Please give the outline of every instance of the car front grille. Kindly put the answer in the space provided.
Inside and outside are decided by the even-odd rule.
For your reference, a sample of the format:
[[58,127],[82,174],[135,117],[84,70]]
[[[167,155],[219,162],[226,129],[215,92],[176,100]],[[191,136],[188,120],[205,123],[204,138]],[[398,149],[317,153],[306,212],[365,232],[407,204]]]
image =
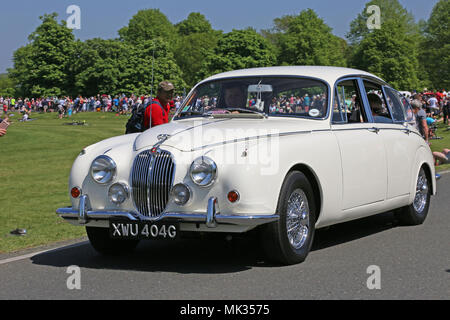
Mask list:
[[159,217],[165,208],[169,199],[169,195],[173,184],[173,179],[175,171],[175,166],[171,154],[166,151],[159,150],[153,153],[149,149],[137,155],[134,161],[132,171],[132,195],[135,206],[139,213],[148,217]]

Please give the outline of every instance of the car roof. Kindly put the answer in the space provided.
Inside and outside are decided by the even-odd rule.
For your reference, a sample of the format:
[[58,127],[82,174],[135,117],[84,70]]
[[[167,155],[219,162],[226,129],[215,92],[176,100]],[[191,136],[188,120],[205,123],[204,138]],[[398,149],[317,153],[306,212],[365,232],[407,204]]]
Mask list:
[[386,85],[386,82],[380,78],[370,73],[360,70],[340,67],[322,66],[280,66],[276,67],[254,68],[248,69],[244,69],[226,72],[214,75],[201,82],[219,79],[250,76],[301,76],[321,79],[326,81],[332,86],[339,78],[351,76],[362,76],[378,80],[379,81]]

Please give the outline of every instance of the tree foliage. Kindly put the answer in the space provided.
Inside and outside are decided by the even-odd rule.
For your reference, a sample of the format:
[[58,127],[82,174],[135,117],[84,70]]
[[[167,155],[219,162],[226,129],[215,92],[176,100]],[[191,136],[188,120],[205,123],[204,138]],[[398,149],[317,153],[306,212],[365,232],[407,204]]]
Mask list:
[[244,30],[237,30],[221,35],[218,39],[217,45],[213,51],[207,53],[205,58],[200,73],[203,77],[222,72],[240,69],[273,66],[276,62],[276,58],[273,47],[269,41],[253,29],[249,28]]
[[[75,40],[72,30],[67,28],[64,21],[58,23],[56,13],[40,16],[41,23],[29,37],[26,45],[17,49],[13,55],[14,68],[8,70],[8,76],[0,78],[0,95],[13,95],[27,97],[62,95],[129,94],[147,94],[156,92],[157,84],[163,80],[173,81],[179,94],[196,84],[201,79],[216,73],[238,69],[279,65],[316,65],[349,66],[374,73],[401,90],[421,89],[429,85],[437,89],[449,87],[450,37],[449,26],[450,0],[440,0],[435,6],[429,20],[415,23],[412,15],[396,0],[370,0],[351,23],[347,41],[334,35],[331,28],[311,9],[304,10],[296,15],[287,15],[274,19],[272,28],[258,33],[255,29],[234,30],[228,33],[213,29],[211,23],[199,12],[190,13],[186,19],[174,25],[157,9],[140,10],[131,18],[126,26],[118,30],[119,39],[92,39],[84,41]],[[371,4],[381,8],[381,29],[369,30],[366,23],[371,14],[366,11]]]
[[145,10],[140,10],[137,14],[133,16],[128,25],[122,28],[118,32],[121,40],[134,44],[148,40],[152,40],[158,38],[162,38],[172,43],[176,40],[176,28],[159,9],[147,9]]
[[[155,93],[158,83],[164,80],[172,81],[180,93],[186,85],[181,77],[181,72],[175,61],[172,53],[167,42],[160,39],[149,40],[141,42],[135,45],[115,40],[92,39],[78,44],[76,58],[77,64],[73,66],[72,72],[75,76],[75,86],[82,94],[93,95],[98,93],[105,94],[144,94]],[[152,73],[153,75],[153,88],[152,85]]]
[[346,43],[340,38],[332,34],[332,30],[312,9],[308,9],[301,12],[297,15],[288,15],[274,20],[274,26],[272,30],[264,31],[265,36],[272,41],[278,49],[277,52],[277,60],[279,65],[317,65],[346,66]]
[[[422,83],[419,77],[418,44],[420,38],[418,26],[414,22],[412,15],[396,0],[372,0],[366,4],[366,8],[359,14],[355,20],[351,22],[351,28],[350,32],[347,36],[352,46],[353,55],[351,61],[352,66],[375,74],[392,84],[396,88],[404,90],[420,89]],[[380,7],[381,13],[381,28],[370,30],[367,26],[367,18],[368,20],[367,7],[371,5],[376,5]]]
[[71,30],[67,28],[64,21],[60,23],[56,22],[57,13],[41,16],[42,23],[37,28],[29,37],[30,43],[16,51],[13,56],[14,68],[10,73],[11,77],[20,85],[19,91],[25,95],[38,96],[60,95],[69,86],[67,77],[70,60],[74,47],[74,36]]
[[175,26],[177,30],[179,35],[186,36],[197,33],[204,33],[208,34],[211,33],[215,33],[210,23],[203,14],[196,12],[191,12],[187,18],[179,23]]
[[440,0],[434,7],[428,21],[424,23],[423,28],[424,38],[421,45],[421,49],[420,60],[422,64],[427,72],[429,81],[434,88],[439,90],[443,88],[450,88],[450,79],[448,75],[450,74],[450,0]]
[[6,97],[13,96],[15,93],[15,86],[14,82],[10,77],[9,79],[8,74],[0,74],[0,96]]
[[182,71],[184,79],[189,87],[191,87],[197,83],[201,78],[199,71],[202,66],[204,58],[212,54],[217,44],[218,37],[223,33],[213,29],[210,22],[202,14],[193,12],[187,18],[176,25],[179,36],[177,43],[174,47],[174,55],[177,63]]

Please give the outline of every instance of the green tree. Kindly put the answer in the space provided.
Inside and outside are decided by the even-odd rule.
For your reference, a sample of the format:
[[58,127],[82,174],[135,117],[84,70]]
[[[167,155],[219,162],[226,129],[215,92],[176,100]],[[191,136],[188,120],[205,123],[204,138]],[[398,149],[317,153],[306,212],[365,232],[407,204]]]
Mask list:
[[158,38],[162,38],[172,43],[176,41],[176,28],[159,9],[147,9],[138,11],[138,13],[132,17],[127,26],[121,28],[118,32],[121,40],[135,44],[148,40],[152,40]]
[[[418,46],[420,36],[418,27],[414,22],[412,15],[404,8],[400,4],[397,0],[372,0],[366,4],[365,8],[350,25],[350,31],[347,37],[352,45],[353,53],[351,60],[352,66],[375,74],[390,83],[398,89],[405,90],[420,89],[423,82],[419,79]],[[367,20],[369,16],[366,9],[371,5],[378,5],[381,11],[381,27],[378,29],[369,29],[367,26]]]
[[167,80],[174,84],[176,93],[182,93],[184,88],[186,88],[186,84],[182,77],[182,73],[174,58],[170,43],[161,39],[154,40],[141,43],[137,45],[132,53],[130,68],[131,72],[127,78],[122,81],[130,87],[135,89],[138,93],[156,94],[158,85],[162,81]]
[[5,74],[0,74],[0,96],[6,97],[13,96],[15,93],[15,85],[12,79],[7,76],[9,75]]
[[211,33],[214,31],[210,23],[203,14],[196,12],[192,12],[186,19],[175,25],[176,28],[179,34],[183,36],[187,36],[196,33]]
[[239,69],[272,66],[276,63],[275,49],[268,40],[258,33],[253,29],[249,28],[244,30],[237,30],[221,35],[218,39],[217,45],[212,52],[209,52],[205,58],[199,75],[203,77],[222,72]]
[[347,45],[344,39],[342,39],[332,34],[332,29],[311,9],[301,11],[298,15],[288,15],[274,20],[274,27],[270,30],[263,31],[263,33],[277,48],[278,65],[318,65],[347,66],[346,57]]
[[104,94],[117,94],[120,87],[121,79],[129,67],[130,53],[132,49],[132,45],[116,40],[105,40],[96,38],[82,42],[78,42],[76,48],[73,59],[74,63],[71,67],[70,72],[74,79],[74,88],[71,95],[83,94],[87,95]]
[[176,47],[175,54],[176,62],[182,71],[184,80],[185,80],[188,87],[194,86],[202,77],[199,72],[203,65],[203,58],[214,55],[214,50],[217,44],[218,39],[215,33],[193,33],[189,35],[181,37]]
[[[77,48],[74,60],[79,62],[73,66],[71,72],[74,76],[75,87],[78,94],[88,95],[103,94],[145,94],[156,93],[157,84],[164,80],[172,81],[180,93],[186,85],[181,77],[181,71],[177,65],[167,42],[161,39],[150,40],[144,41],[135,45],[115,40],[92,39],[77,44]],[[152,86],[152,73],[153,75],[153,89]]]
[[217,43],[217,39],[222,33],[222,31],[218,31],[213,29],[210,22],[202,14],[194,12],[189,14],[187,18],[176,25],[176,27],[180,36],[178,41],[174,48],[174,55],[177,63],[183,73],[183,77],[190,88],[197,83],[200,79],[199,71],[202,66],[204,57],[212,55]]
[[424,67],[424,71],[427,75],[432,87],[439,90],[445,88],[450,88],[450,81],[449,77],[450,71],[450,23],[449,19],[450,15],[450,0],[440,0],[434,7],[428,21],[423,24],[423,28],[424,38],[421,44],[421,50],[420,59],[421,63]]
[[373,0],[366,3],[364,10],[350,23],[350,30],[347,36],[347,38],[352,46],[359,43],[366,37],[374,31],[367,28],[367,21],[373,13],[367,12],[368,6],[375,5],[380,8],[381,16],[381,27],[385,22],[392,21],[397,21],[402,26],[407,26],[405,32],[411,35],[417,35],[417,25],[415,24],[413,16],[396,0]]
[[37,28],[29,37],[30,43],[24,47],[18,49],[13,55],[14,67],[10,72],[11,78],[17,82],[21,93],[27,96],[41,96],[60,95],[66,91],[69,86],[67,74],[71,56],[74,48],[74,36],[71,30],[66,27],[65,21],[56,22],[57,13],[52,14],[41,16],[42,23]]

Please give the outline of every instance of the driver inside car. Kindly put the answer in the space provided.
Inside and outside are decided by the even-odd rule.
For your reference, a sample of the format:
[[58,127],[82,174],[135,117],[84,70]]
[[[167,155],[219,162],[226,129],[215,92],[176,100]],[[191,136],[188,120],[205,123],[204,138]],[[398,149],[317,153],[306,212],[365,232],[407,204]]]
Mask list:
[[241,87],[237,86],[233,86],[225,89],[224,99],[225,101],[225,107],[228,108],[244,108],[246,107],[245,102],[245,96],[243,91]]

